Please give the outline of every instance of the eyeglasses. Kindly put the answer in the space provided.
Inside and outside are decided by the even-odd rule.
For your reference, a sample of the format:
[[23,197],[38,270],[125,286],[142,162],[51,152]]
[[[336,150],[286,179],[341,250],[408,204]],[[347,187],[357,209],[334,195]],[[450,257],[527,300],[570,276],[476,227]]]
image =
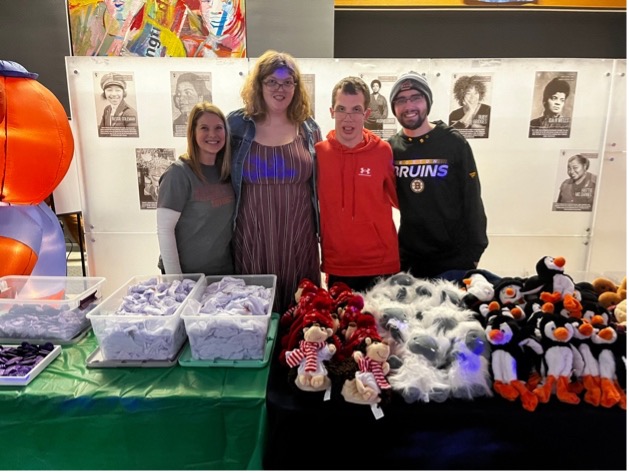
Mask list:
[[400,97],[393,100],[393,104],[396,105],[404,105],[409,102],[413,104],[414,104],[425,98],[425,94],[416,94],[406,98],[408,97]]
[[341,120],[344,120],[349,115],[351,119],[358,118],[358,116],[364,116],[365,112],[366,111],[352,111],[338,110],[336,109],[332,111],[334,111],[335,117]]
[[295,87],[296,82],[292,80],[278,81],[272,78],[262,82],[268,89],[273,90],[278,90],[282,88],[289,90]]

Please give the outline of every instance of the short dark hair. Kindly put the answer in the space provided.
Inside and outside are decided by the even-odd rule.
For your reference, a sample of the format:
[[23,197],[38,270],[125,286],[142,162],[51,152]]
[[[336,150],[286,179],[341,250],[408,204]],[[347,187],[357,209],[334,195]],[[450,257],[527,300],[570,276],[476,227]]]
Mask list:
[[568,164],[573,161],[578,161],[587,171],[589,168],[590,162],[588,158],[581,154],[576,154],[578,155],[574,155],[568,159],[567,164]]
[[545,86],[543,94],[543,102],[545,106],[549,98],[557,92],[564,93],[567,99],[571,91],[570,84],[566,81],[557,77],[555,77]]
[[202,101],[212,102],[212,96],[211,91],[207,88],[205,80],[200,76],[194,73],[185,72],[178,77],[176,85],[178,85],[183,82],[188,82],[192,84],[198,95],[202,97]]
[[334,87],[332,93],[332,107],[334,107],[336,98],[337,91],[340,90],[344,93],[352,95],[357,95],[362,93],[364,97],[364,102],[365,110],[369,107],[371,99],[369,90],[365,82],[361,78],[354,76],[350,76],[340,80]]
[[378,84],[381,89],[382,87],[382,85],[380,80],[379,79],[375,79],[371,81],[370,86],[372,88],[374,87],[372,86],[376,83]]

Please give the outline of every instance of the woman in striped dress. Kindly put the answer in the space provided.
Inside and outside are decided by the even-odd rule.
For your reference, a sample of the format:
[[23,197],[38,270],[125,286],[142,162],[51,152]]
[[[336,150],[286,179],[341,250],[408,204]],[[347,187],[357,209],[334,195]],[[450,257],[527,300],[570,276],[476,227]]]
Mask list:
[[241,93],[245,107],[229,114],[228,121],[232,138],[232,181],[236,195],[235,227],[233,242],[236,274],[277,274],[277,286],[273,312],[285,312],[293,300],[295,291],[301,278],[308,278],[320,286],[320,265],[318,241],[318,220],[315,178],[315,143],[321,140],[320,128],[311,117],[311,103],[294,58],[288,54],[270,50],[260,56],[246,80]]

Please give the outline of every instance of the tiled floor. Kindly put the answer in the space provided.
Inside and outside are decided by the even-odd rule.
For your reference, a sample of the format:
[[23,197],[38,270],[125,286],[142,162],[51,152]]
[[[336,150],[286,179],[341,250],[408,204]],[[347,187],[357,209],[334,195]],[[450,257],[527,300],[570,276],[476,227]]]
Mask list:
[[[79,247],[78,248],[78,244],[74,244],[66,243],[67,276],[84,276],[83,271]],[[87,276],[87,256],[85,253],[85,271]]]

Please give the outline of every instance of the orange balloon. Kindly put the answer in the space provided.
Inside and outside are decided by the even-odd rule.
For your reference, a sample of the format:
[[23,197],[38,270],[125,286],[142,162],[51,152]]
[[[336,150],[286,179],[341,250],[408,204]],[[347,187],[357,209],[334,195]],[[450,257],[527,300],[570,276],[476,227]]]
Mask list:
[[38,259],[37,253],[28,246],[23,243],[8,237],[0,236],[0,255],[2,255],[2,264],[0,264],[0,277],[11,275],[30,275]]
[[65,110],[57,98],[45,87],[34,79],[22,77],[0,76],[0,201],[13,204],[33,205],[41,202],[50,195],[64,177],[73,158],[74,142],[72,133]]

